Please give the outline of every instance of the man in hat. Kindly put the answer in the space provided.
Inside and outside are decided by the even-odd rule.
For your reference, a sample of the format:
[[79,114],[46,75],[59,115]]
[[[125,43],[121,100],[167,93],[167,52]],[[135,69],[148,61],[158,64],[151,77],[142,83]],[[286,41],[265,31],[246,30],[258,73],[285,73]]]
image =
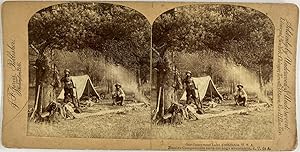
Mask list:
[[193,99],[196,104],[196,99],[197,99],[196,95],[196,91],[197,89],[193,79],[192,80],[192,76],[190,75],[192,75],[191,71],[187,71],[186,73],[186,77],[183,81],[183,84],[186,91],[187,104],[190,104],[191,103],[191,99]]
[[239,105],[246,106],[247,99],[247,95],[244,89],[243,90],[243,86],[242,84],[238,84],[237,87],[237,89],[235,93],[234,94],[235,99],[236,103],[236,105]]
[[115,91],[114,91],[112,96],[113,100],[113,105],[118,105],[122,106],[124,105],[125,95],[125,94],[121,87],[123,87],[118,83],[116,83],[115,86]]
[[61,80],[61,81],[64,86],[64,102],[67,103],[71,100],[71,102],[75,102],[73,101],[74,99],[74,93],[73,89],[75,88],[74,84],[70,76],[70,71],[69,69],[65,69],[64,72],[65,75],[64,76]]

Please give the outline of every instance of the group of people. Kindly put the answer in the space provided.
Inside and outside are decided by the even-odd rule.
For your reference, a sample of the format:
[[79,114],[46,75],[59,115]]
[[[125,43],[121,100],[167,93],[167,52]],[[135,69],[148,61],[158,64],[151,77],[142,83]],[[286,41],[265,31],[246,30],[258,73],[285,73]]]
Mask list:
[[[197,98],[196,94],[198,90],[198,89],[192,77],[192,75],[191,71],[188,71],[187,70],[185,80],[184,78],[183,83],[185,88],[186,94],[187,104],[190,104],[192,100],[193,101],[197,104]],[[247,102],[247,95],[244,89],[242,84],[238,84],[235,92],[234,95],[233,93],[236,104],[237,105],[246,106]]]
[[[79,102],[76,101],[75,98],[76,93],[74,93],[74,89],[76,89],[76,87],[72,80],[71,76],[70,75],[70,71],[69,69],[65,69],[64,72],[64,76],[61,80],[62,84],[63,82],[64,94],[64,101],[65,103],[72,102],[77,109],[79,106]],[[123,92],[122,87],[120,83],[116,83],[115,85],[115,89],[112,95],[113,101],[112,105],[118,105],[122,106],[124,105],[125,95],[124,90]]]
[[[78,102],[75,102],[74,97],[75,99],[74,92],[74,88],[76,88],[70,76],[70,71],[71,70],[67,69],[64,72],[65,74],[61,81],[64,85],[64,102],[67,102],[72,101],[76,108],[77,105],[78,107]],[[196,92],[197,94],[198,89],[192,77],[192,75],[191,71],[187,71],[185,79],[184,78],[183,83],[186,93],[187,104],[190,104],[193,100],[195,104],[196,102],[197,104],[197,97]],[[112,105],[118,105],[123,106],[124,104],[125,98],[125,94],[120,83],[116,83],[114,92],[112,93],[112,97],[113,101]],[[238,84],[236,90],[234,94],[234,98],[237,105],[246,106],[247,100],[247,95],[244,89],[242,84]]]

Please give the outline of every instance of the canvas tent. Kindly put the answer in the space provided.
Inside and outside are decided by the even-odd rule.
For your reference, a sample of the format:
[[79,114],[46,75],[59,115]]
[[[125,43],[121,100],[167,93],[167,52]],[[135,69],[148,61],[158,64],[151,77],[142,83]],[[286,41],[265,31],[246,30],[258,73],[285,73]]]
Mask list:
[[[205,76],[207,77],[193,77],[194,82],[196,86],[198,89],[199,94],[200,98],[201,101],[205,96],[210,97],[218,97],[222,100],[223,99],[221,95],[216,88],[210,76]],[[186,101],[186,92],[184,92],[180,100],[182,100]],[[196,93],[196,97],[198,97],[198,93]]]
[[[84,96],[95,96],[99,99],[100,97],[96,91],[94,85],[93,87],[92,81],[91,81],[89,76],[87,75],[84,75],[80,76],[71,76],[73,82],[76,88],[77,89],[74,89],[74,94],[76,97],[76,93],[77,92],[77,95],[78,99],[79,99]],[[59,95],[58,98],[59,99],[64,99],[64,88]],[[75,93],[75,90],[77,91]]]

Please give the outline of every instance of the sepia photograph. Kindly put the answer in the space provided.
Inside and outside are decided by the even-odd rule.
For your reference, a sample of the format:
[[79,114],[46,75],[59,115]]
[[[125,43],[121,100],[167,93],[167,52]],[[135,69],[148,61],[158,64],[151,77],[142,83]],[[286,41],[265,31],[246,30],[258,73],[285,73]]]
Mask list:
[[159,2],[127,1],[102,2],[24,1],[5,2],[1,8],[2,13],[3,53],[3,113],[1,141],[5,148],[61,149],[78,150],[126,150],[235,151],[289,151],[297,148],[296,68],[299,8],[294,3],[244,3],[230,2],[226,3],[190,2]]
[[272,84],[274,37],[274,25],[267,15],[251,8],[234,5],[216,4],[189,5],[175,8],[162,13],[154,22],[152,33],[153,39],[152,43],[153,59],[153,64],[151,100],[153,138],[162,139],[267,139],[273,139],[274,128],[272,98],[273,91]]
[[77,3],[73,2],[55,5],[45,8],[35,13],[31,18],[28,25],[29,43],[29,73],[28,136],[100,138],[147,138],[150,131],[150,111],[149,107],[150,93],[150,65],[151,37],[150,24],[142,14],[128,7],[106,3]]

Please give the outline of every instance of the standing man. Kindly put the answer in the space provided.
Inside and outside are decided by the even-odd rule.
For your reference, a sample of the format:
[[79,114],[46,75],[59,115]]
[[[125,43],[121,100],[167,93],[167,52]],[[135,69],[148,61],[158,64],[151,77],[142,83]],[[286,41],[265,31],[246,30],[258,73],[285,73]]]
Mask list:
[[113,101],[113,105],[118,105],[122,106],[124,105],[125,95],[124,91],[122,89],[120,84],[118,83],[116,83],[115,86],[115,91],[113,93],[113,97],[112,95]]
[[193,79],[191,75],[192,75],[191,71],[187,71],[186,73],[186,77],[183,81],[183,84],[186,91],[187,104],[190,104],[191,103],[191,99],[193,99],[195,103],[197,103],[196,100],[197,99],[196,95],[196,91],[197,89]]
[[74,92],[73,90],[75,87],[71,77],[70,76],[70,71],[69,69],[65,69],[64,72],[65,75],[64,76],[61,80],[62,84],[63,82],[64,88],[64,102],[67,103],[71,100],[71,101],[75,106],[76,108],[76,104],[74,102]]
[[242,84],[238,84],[237,87],[237,89],[235,93],[234,94],[235,99],[236,103],[236,105],[239,105],[246,106],[247,99],[247,95],[244,89],[243,90],[243,86]]

